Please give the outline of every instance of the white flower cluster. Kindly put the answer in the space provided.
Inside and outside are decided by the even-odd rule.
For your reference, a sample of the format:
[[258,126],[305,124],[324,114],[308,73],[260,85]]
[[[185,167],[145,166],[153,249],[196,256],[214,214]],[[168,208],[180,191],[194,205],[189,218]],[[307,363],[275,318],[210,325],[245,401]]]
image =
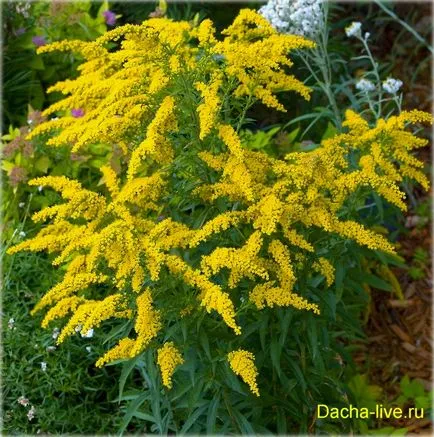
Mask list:
[[36,410],[34,406],[32,405],[30,405],[30,403],[29,399],[24,396],[20,396],[17,400],[18,403],[23,406],[26,407],[30,406],[30,408],[28,412],[27,413],[27,417],[29,421],[32,421],[34,418],[36,414]]
[[[345,28],[345,32],[347,36],[348,37],[359,36],[360,38],[361,34],[361,23],[359,22],[352,22],[351,25]],[[369,33],[368,36],[369,38]]]
[[364,92],[369,92],[374,91],[376,87],[375,86],[370,80],[364,79],[360,79],[356,84],[356,89],[357,89]]
[[264,16],[277,31],[282,33],[300,35],[310,38],[314,38],[318,33],[324,24],[324,15],[322,7],[323,0],[269,0],[267,4],[259,9],[259,13]]
[[28,420],[31,421],[33,420],[36,414],[36,410],[34,406],[31,406],[31,407],[27,414]]
[[84,338],[92,338],[94,334],[94,329],[90,329],[85,333],[81,332],[81,336]]
[[384,90],[388,93],[392,94],[396,94],[399,90],[402,87],[403,83],[401,80],[392,78],[388,78],[387,80],[383,82],[382,86]]

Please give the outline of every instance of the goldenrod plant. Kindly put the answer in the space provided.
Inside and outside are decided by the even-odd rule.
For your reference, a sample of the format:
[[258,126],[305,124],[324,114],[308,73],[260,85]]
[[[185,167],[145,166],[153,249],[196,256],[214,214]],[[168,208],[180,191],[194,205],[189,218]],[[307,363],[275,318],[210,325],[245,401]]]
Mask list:
[[[90,156],[96,143],[107,145],[120,153],[116,166],[109,160],[101,165],[98,187],[60,175],[50,175],[30,180],[29,185],[60,193],[60,201],[35,213],[32,220],[45,224],[36,236],[9,248],[10,255],[24,250],[49,252],[53,265],[65,272],[62,280],[45,293],[32,312],[45,311],[44,328],[61,321],[64,325],[56,342],[61,343],[72,335],[101,329],[111,347],[95,362],[98,367],[124,360],[140,361],[152,397],[138,397],[136,410],[148,399],[153,412],[136,412],[154,425],[153,431],[264,432],[271,428],[285,433],[290,426],[306,432],[310,412],[318,399],[345,399],[342,387],[332,378],[342,373],[337,362],[339,335],[328,336],[327,326],[352,324],[358,318],[343,304],[344,293],[359,293],[356,274],[362,256],[374,256],[386,263],[397,258],[394,244],[365,223],[358,212],[372,192],[404,211],[407,205],[399,183],[410,177],[427,189],[429,183],[412,151],[428,143],[411,132],[410,124],[432,122],[431,115],[416,110],[378,120],[374,126],[352,110],[346,111],[341,133],[324,140],[315,149],[278,156],[266,152],[249,150],[242,141],[242,131],[248,109],[259,102],[275,110],[286,112],[277,95],[283,91],[296,93],[308,100],[312,91],[296,77],[290,52],[314,50],[316,43],[302,36],[278,33],[265,18],[253,10],[243,9],[219,38],[209,18],[199,24],[154,17],[138,25],[122,25],[91,42],[65,41],[41,47],[38,52],[77,51],[85,58],[77,78],[55,84],[51,89],[66,96],[43,112],[48,119],[34,128],[26,138],[30,140],[48,134],[47,145]],[[252,425],[257,411],[275,411],[263,424]],[[228,421],[216,419],[224,403]],[[162,374],[157,378],[155,363]]]

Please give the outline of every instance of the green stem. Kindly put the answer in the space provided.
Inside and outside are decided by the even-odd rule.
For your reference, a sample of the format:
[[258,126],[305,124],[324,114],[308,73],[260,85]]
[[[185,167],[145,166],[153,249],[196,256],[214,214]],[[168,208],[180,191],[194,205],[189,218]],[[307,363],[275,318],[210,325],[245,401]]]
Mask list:
[[377,110],[375,115],[376,115],[377,120],[381,117],[382,107],[382,91],[381,80],[378,69],[378,64],[374,59],[367,43],[366,39],[361,36],[358,38],[362,43],[373,68],[373,72],[375,76],[377,81],[378,91],[378,105]]
[[415,30],[408,24],[397,16],[396,14],[385,6],[381,0],[374,0],[375,3],[385,12],[391,17],[398,22],[409,32],[420,42],[433,54],[434,54],[434,50],[432,46]]
[[237,124],[236,131],[238,133],[244,121],[246,114],[248,110],[252,105],[253,104],[252,99],[252,94],[249,94],[248,99],[245,106],[244,107],[241,115]]

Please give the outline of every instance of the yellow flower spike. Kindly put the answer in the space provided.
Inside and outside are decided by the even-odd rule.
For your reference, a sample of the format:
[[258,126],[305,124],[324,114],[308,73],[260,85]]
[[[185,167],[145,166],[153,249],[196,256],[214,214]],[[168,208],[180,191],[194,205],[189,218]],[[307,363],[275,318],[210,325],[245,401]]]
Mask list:
[[204,19],[199,25],[199,26],[191,31],[191,36],[198,38],[200,47],[205,47],[214,45],[217,41],[215,37],[215,27],[210,19]]
[[104,180],[104,183],[107,187],[112,197],[116,197],[119,193],[119,186],[117,177],[116,173],[112,168],[107,166],[103,166],[100,170],[102,172]]
[[176,367],[184,363],[184,360],[176,347],[175,347],[173,342],[166,342],[162,347],[158,349],[157,354],[157,361],[160,368],[161,375],[163,383],[168,389],[172,388],[172,377],[175,371]]
[[134,328],[137,334],[137,338],[135,343],[131,349],[130,356],[133,357],[142,351],[150,342],[155,337],[156,337],[162,326],[160,312],[152,307],[153,302],[151,292],[148,288],[143,293],[136,298],[137,312],[136,322]]
[[122,294],[118,293],[118,294],[111,295],[100,301],[96,305],[83,324],[82,329],[82,333],[87,333],[91,329],[99,327],[103,321],[107,320],[118,315],[121,310],[125,308],[125,298]]
[[226,230],[233,226],[235,226],[241,222],[242,220],[246,218],[246,214],[241,211],[232,211],[220,214],[216,217],[208,221],[199,229],[194,233],[190,241],[189,246],[192,247],[196,247],[200,242],[205,241],[211,236],[215,234]]
[[240,376],[245,383],[248,384],[252,393],[259,397],[260,396],[256,380],[258,372],[255,366],[254,361],[255,357],[252,353],[241,349],[239,349],[236,351],[230,352],[227,357],[231,368],[235,374]]
[[199,113],[200,127],[200,139],[203,140],[210,132],[214,126],[217,116],[218,110],[219,112],[220,100],[218,93],[219,89],[222,84],[221,72],[214,74],[209,84],[206,84],[199,82],[195,84],[196,89],[202,94],[203,102],[198,106],[197,111]]
[[179,257],[172,255],[166,255],[165,262],[171,273],[177,275],[181,275],[187,284],[197,288],[201,291],[199,298],[201,302],[201,306],[204,306],[209,314],[213,309],[221,316],[228,327],[232,328],[237,335],[241,334],[241,329],[237,324],[235,320],[235,310],[234,305],[228,294],[217,285],[212,282],[201,272],[192,268]]
[[56,303],[56,305],[51,308],[47,313],[44,318],[41,324],[42,328],[47,328],[50,322],[58,318],[61,318],[65,316],[70,312],[75,312],[78,306],[83,303],[85,299],[75,296],[70,296],[72,297],[65,298]]
[[126,359],[131,357],[131,351],[135,344],[135,340],[128,338],[122,338],[116,346],[111,349],[102,357],[98,359],[95,365],[97,367],[101,367],[105,364],[119,359]]
[[131,181],[137,172],[142,160],[146,155],[150,155],[159,163],[170,162],[173,156],[173,152],[170,143],[167,139],[168,133],[177,129],[176,120],[174,116],[175,102],[174,97],[166,96],[157,111],[153,120],[148,127],[145,140],[134,150],[129,163],[128,170],[128,179]]
[[274,286],[274,282],[267,282],[267,283],[256,285],[249,295],[249,300],[254,303],[256,307],[260,310],[268,307],[272,308],[276,306],[284,307],[291,306],[299,310],[304,310],[311,311],[315,314],[320,314],[320,310],[317,304],[310,303],[305,299],[287,289]]
[[335,269],[331,263],[326,259],[322,257],[320,257],[317,262],[313,263],[312,268],[324,276],[326,279],[327,286],[330,287],[333,283],[335,279]]

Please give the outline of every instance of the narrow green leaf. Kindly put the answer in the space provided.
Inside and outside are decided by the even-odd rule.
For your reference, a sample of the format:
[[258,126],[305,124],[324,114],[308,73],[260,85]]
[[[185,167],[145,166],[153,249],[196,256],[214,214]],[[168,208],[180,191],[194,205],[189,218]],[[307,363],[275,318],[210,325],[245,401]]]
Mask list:
[[123,364],[122,370],[119,382],[119,403],[122,396],[126,381],[129,375],[130,375],[134,368],[137,362],[140,358],[140,354],[134,358],[127,361]]
[[276,338],[273,338],[271,342],[270,351],[271,358],[273,366],[276,370],[279,378],[281,374],[280,359],[282,348],[281,344],[274,339]]
[[214,434],[215,432],[216,423],[217,417],[217,413],[220,401],[220,393],[213,398],[209,405],[207,416],[206,431],[208,435],[210,434]]
[[233,409],[233,413],[241,432],[241,434],[246,435],[256,435],[255,431],[250,423],[242,413],[236,409]]
[[190,415],[186,422],[184,424],[180,431],[181,435],[186,433],[196,421],[205,411],[208,407],[208,405],[207,404],[198,408],[194,411],[192,415]]
[[125,430],[130,422],[132,418],[144,401],[146,400],[150,397],[150,393],[143,393],[130,403],[127,409],[123,419],[120,426],[118,433],[120,435],[122,435]]

